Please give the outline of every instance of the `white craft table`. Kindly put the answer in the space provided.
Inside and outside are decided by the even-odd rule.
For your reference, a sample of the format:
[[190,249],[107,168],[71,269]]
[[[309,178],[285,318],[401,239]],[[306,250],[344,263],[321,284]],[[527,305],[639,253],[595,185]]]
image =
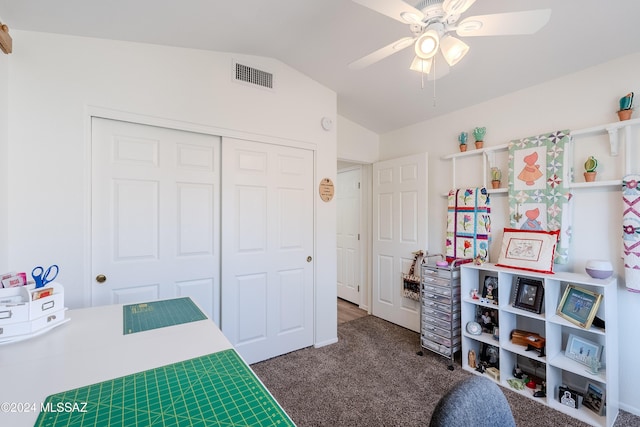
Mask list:
[[0,403],[6,408],[5,402],[36,404],[37,412],[17,413],[0,412],[0,426],[33,426],[39,414],[40,404],[50,395],[136,373],[233,348],[231,344],[213,322],[209,319],[130,334],[123,335],[123,305],[113,305],[67,311],[70,321],[40,336],[28,340],[0,346]]

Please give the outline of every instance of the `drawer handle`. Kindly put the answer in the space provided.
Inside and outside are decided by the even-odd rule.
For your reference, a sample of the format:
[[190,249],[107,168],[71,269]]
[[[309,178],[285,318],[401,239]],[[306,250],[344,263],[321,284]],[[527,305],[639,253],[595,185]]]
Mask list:
[[50,309],[54,307],[55,306],[55,302],[53,299],[52,301],[46,302],[42,304],[42,311],[45,311]]
[[12,317],[12,312],[11,310],[8,310],[0,312],[0,319],[8,319]]

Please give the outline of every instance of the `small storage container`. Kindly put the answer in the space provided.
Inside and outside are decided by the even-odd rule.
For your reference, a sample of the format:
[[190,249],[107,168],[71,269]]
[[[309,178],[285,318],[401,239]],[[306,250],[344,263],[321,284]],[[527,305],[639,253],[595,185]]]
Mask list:
[[42,287],[36,289],[34,284],[12,288],[6,288],[0,289],[0,344],[3,343],[25,339],[37,334],[49,328],[65,322],[64,288],[60,283],[52,282]]

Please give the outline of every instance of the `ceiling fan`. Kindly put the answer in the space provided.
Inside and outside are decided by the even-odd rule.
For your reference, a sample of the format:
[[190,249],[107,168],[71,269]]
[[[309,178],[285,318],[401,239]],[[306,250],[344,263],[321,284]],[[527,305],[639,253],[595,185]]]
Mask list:
[[[427,74],[431,72],[435,56],[439,50],[449,66],[455,65],[468,53],[469,45],[448,33],[455,32],[459,37],[531,34],[535,33],[549,21],[551,10],[547,9],[485,15],[470,16],[458,22],[462,14],[472,6],[475,0],[422,0],[414,7],[401,0],[352,0],[356,3],[409,25],[412,36],[404,37],[349,64],[350,69],[362,69],[410,46],[414,46],[415,56],[410,69]],[[444,71],[440,70],[438,77],[448,72],[448,67]]]

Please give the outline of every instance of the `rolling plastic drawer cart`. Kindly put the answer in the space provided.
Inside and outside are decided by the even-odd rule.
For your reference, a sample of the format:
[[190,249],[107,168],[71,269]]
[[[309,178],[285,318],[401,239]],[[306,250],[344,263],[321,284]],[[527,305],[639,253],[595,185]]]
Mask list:
[[[441,254],[424,256],[421,266],[421,283],[420,287],[421,317],[420,325],[421,333],[421,347],[445,357],[449,359],[448,370],[454,370],[453,361],[456,353],[461,350],[461,339],[460,264],[468,262],[468,260],[456,260],[446,266],[436,265],[435,261],[430,263],[434,257],[444,258]],[[422,350],[417,354],[422,355]]]

